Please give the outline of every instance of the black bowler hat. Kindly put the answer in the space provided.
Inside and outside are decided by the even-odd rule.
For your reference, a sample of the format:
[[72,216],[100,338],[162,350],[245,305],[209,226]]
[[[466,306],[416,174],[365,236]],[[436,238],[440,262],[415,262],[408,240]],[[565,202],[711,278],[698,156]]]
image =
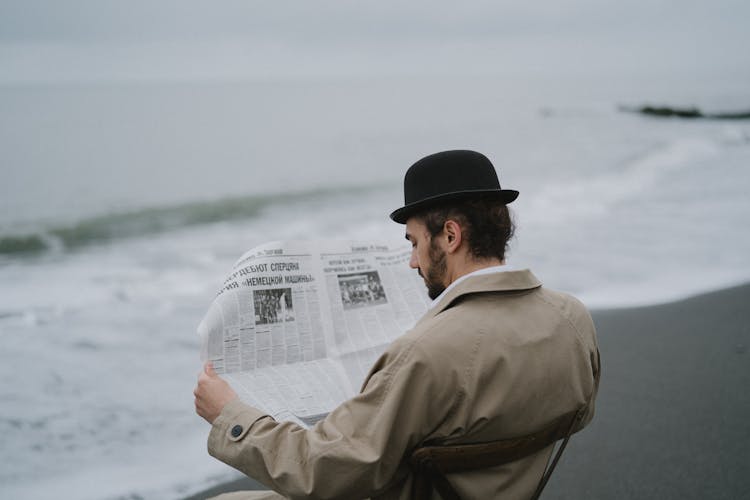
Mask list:
[[425,157],[415,163],[408,169],[404,179],[404,191],[405,205],[390,214],[391,219],[402,224],[406,223],[407,219],[416,212],[441,202],[464,199],[485,198],[496,199],[508,205],[518,197],[518,191],[501,189],[495,169],[489,159],[480,153],[468,150],[453,150],[436,153]]

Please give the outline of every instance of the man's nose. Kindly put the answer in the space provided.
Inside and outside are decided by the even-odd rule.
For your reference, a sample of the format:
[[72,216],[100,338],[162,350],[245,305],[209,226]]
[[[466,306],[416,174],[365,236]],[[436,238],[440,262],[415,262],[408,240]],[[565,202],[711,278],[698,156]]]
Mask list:
[[413,249],[412,251],[410,260],[409,265],[412,269],[417,269],[419,266],[417,257],[416,253],[416,249]]

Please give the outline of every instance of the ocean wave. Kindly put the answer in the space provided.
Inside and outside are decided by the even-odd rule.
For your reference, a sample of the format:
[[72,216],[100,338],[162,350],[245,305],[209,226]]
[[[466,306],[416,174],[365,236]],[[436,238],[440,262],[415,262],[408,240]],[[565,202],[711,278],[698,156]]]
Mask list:
[[560,224],[570,220],[585,220],[607,218],[615,205],[635,201],[644,193],[683,170],[701,161],[718,156],[726,146],[719,140],[697,137],[686,137],[661,144],[643,152],[635,158],[629,159],[616,167],[563,186],[555,184],[539,188],[528,204],[525,219],[543,227]]
[[64,252],[91,245],[161,233],[182,228],[225,221],[231,221],[255,218],[265,209],[276,204],[307,202],[343,193],[366,192],[374,187],[347,187],[325,188],[297,192],[231,197],[209,201],[196,201],[160,207],[148,207],[130,211],[98,215],[73,222],[46,226],[33,231],[0,235],[0,258],[20,258],[52,252]]

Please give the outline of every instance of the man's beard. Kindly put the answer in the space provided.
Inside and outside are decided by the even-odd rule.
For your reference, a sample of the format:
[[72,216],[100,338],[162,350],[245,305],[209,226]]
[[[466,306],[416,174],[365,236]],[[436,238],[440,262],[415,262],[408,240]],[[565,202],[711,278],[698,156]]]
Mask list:
[[430,261],[426,276],[424,276],[420,267],[418,270],[419,275],[424,279],[430,299],[435,299],[444,291],[446,287],[443,280],[447,270],[446,257],[446,253],[431,241],[428,254]]

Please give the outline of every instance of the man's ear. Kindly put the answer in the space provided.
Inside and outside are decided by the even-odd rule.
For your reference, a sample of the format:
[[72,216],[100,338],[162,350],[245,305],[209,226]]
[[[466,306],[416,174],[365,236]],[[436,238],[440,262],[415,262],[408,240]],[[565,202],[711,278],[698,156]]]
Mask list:
[[450,219],[445,222],[443,230],[446,245],[444,250],[449,253],[454,253],[461,246],[462,240],[462,235],[461,226],[455,221]]

